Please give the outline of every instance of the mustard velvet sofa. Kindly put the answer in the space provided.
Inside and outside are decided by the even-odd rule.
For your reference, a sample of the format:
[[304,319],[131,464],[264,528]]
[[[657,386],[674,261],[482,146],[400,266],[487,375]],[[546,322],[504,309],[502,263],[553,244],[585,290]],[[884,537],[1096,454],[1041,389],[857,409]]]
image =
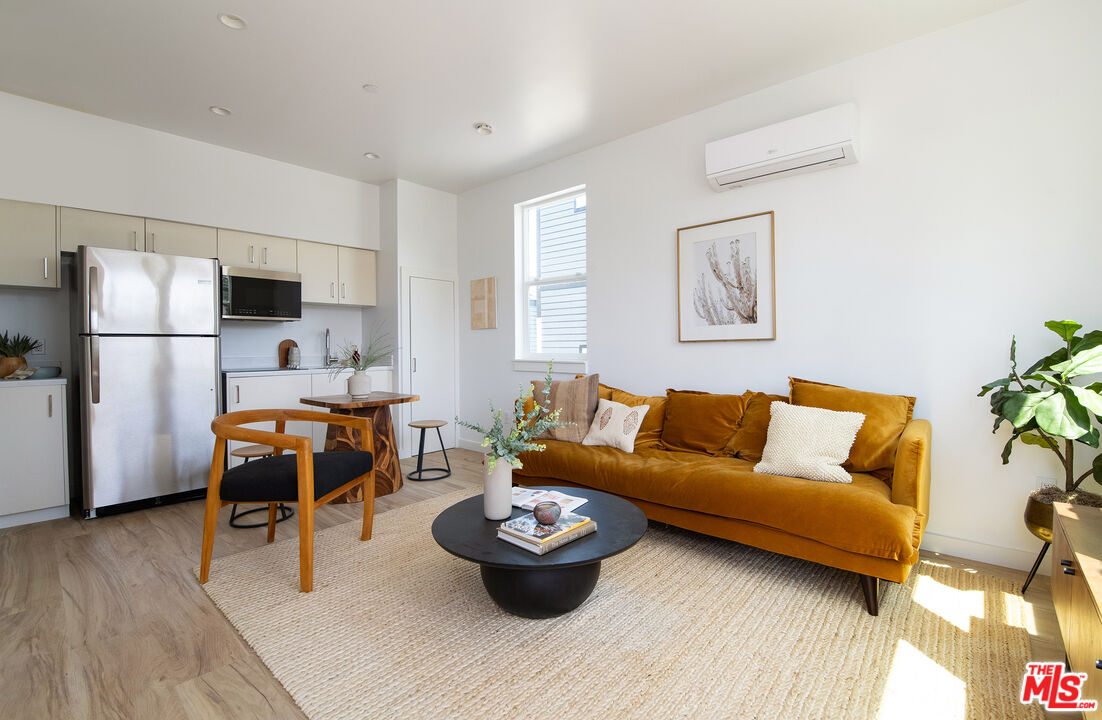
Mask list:
[[[830,483],[752,472],[757,458],[731,457],[728,452],[678,451],[661,442],[661,417],[645,418],[632,454],[614,448],[548,440],[545,451],[522,454],[523,468],[514,472],[517,484],[586,487],[615,494],[636,504],[651,520],[857,573],[869,614],[878,615],[878,579],[903,583],[919,557],[919,549],[929,513],[931,425],[927,420],[907,418],[897,438],[880,449],[895,458],[889,472],[851,472],[853,484]],[[645,399],[656,417],[659,398],[619,397],[634,405]],[[751,413],[746,413],[736,431],[745,433]],[[616,399],[603,385],[601,396]],[[757,428],[763,444],[765,430]]]

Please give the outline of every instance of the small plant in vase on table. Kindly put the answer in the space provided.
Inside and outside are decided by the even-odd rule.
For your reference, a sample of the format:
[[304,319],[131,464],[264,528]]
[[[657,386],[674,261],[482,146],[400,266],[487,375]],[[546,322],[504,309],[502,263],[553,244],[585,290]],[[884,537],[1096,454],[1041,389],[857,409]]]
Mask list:
[[366,349],[362,352],[356,344],[345,344],[340,347],[338,353],[339,363],[329,371],[329,377],[332,382],[344,370],[350,369],[354,372],[348,379],[348,395],[355,397],[364,397],[371,394],[371,379],[366,371],[391,353],[392,349],[385,334],[383,335],[374,335],[369,339]]
[[[495,408],[491,399],[490,408],[494,423],[488,428],[456,418],[457,424],[477,432],[483,436],[482,446],[488,449],[486,453],[486,475],[484,479],[484,516],[490,520],[507,520],[512,514],[512,470],[521,468],[522,464],[518,457],[522,452],[531,451],[542,452],[547,446],[536,441],[537,437],[554,428],[563,427],[570,423],[559,422],[560,409],[550,410],[551,374],[553,364],[549,363],[541,401],[534,398],[534,386],[529,384],[514,401],[513,416],[507,424],[502,410]],[[533,407],[526,412],[525,407],[529,399],[533,399]]]

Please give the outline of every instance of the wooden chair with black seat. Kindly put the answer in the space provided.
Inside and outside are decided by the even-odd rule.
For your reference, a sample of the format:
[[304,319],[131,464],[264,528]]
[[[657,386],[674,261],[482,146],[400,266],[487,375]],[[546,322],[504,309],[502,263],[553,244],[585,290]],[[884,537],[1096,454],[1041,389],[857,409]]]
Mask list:
[[[200,584],[208,581],[219,509],[235,503],[268,504],[268,543],[274,540],[277,507],[279,503],[299,503],[300,590],[310,593],[313,583],[313,544],[314,510],[359,484],[363,486],[364,508],[361,541],[371,538],[375,491],[374,444],[370,418],[303,410],[263,409],[227,413],[215,418],[211,426],[216,438],[209,479],[203,533]],[[285,433],[287,421],[305,421],[347,426],[359,431],[358,451],[313,452],[311,438]],[[225,470],[226,445],[229,440],[270,445],[275,455]],[[239,426],[274,421],[275,432]],[[286,450],[294,451],[295,455],[283,455]]]

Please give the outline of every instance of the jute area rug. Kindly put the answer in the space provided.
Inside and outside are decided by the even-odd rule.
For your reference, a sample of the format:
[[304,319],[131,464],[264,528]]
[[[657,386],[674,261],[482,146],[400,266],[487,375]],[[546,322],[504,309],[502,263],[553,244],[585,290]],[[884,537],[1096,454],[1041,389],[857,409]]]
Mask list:
[[484,592],[477,566],[449,555],[431,539],[430,522],[447,506],[474,493],[463,491],[377,515],[372,541],[360,543],[358,521],[327,529],[316,536],[315,591],[299,593],[297,540],[289,540],[215,560],[206,591],[310,718],[518,718],[534,716],[601,718],[983,718],[1040,717],[1039,709],[1016,700],[1029,653],[1030,608],[1006,580],[922,561],[906,585],[885,588],[879,618],[867,615],[853,574],[654,524],[639,545],[604,562],[596,592],[575,612],[550,620],[528,620],[502,612]]

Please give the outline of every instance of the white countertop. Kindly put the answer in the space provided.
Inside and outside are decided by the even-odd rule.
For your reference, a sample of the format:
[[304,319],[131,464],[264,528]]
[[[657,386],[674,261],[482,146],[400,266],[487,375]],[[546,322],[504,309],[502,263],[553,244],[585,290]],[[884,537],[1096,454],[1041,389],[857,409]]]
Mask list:
[[67,379],[63,377],[46,379],[8,380],[4,379],[0,380],[0,388],[11,387],[44,386],[63,386],[67,384]]
[[[282,368],[269,368],[223,369],[223,373],[228,377],[269,376],[277,375],[292,374],[296,375],[307,374],[326,374],[330,372],[332,368],[327,368],[321,367],[317,368],[283,369]],[[393,370],[393,366],[376,366],[369,368],[369,372],[379,371],[386,372]],[[349,370],[341,368],[341,372],[350,372]]]

